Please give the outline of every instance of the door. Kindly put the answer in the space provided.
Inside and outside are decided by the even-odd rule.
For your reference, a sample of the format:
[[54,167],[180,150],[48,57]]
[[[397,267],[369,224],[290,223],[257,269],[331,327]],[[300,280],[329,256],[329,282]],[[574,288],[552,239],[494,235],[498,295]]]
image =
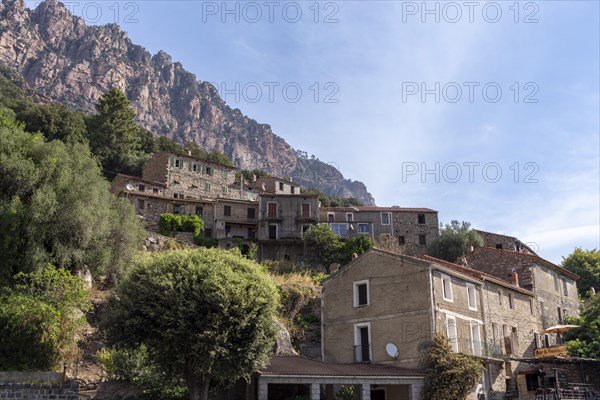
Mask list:
[[369,333],[369,329],[366,325],[365,327],[360,327],[360,331],[361,361],[365,362],[366,361],[371,361],[370,358],[370,352]]
[[385,400],[386,398],[384,389],[378,389],[374,390],[371,390],[371,400]]

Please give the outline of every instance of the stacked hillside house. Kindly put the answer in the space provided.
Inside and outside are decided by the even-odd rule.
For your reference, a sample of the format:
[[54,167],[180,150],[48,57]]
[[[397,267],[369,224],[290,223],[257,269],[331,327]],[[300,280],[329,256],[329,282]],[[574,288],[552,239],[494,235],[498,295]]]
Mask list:
[[338,234],[343,238],[351,238],[359,236],[366,236],[372,240],[381,247],[400,253],[415,256],[425,255],[429,244],[439,236],[438,212],[428,208],[376,207],[321,207],[319,215],[320,221],[328,223],[334,232]]
[[218,240],[220,247],[228,248],[241,243],[245,248],[257,243],[259,260],[284,260],[299,264],[306,260],[307,249],[303,236],[310,226],[322,222],[328,222],[332,229],[344,239],[365,234],[377,243],[392,242],[407,254],[424,255],[428,244],[438,236],[438,220],[436,211],[425,208],[387,208],[381,207],[321,208],[317,195],[302,193],[301,187],[288,178],[268,176],[260,177],[249,183],[236,181],[236,169],[230,166],[200,159],[191,155],[163,151],[153,155],[144,167],[142,177],[137,177],[118,174],[112,182],[110,190],[133,203],[138,213],[150,230],[156,230],[160,214],[199,215],[205,222],[204,236]]
[[599,361],[570,358],[560,335],[564,315],[578,315],[576,276],[558,266],[529,253],[481,247],[466,256],[467,265],[460,265],[425,256],[418,258],[378,249],[372,249],[342,268],[324,283],[322,293],[322,349],[324,362],[335,364],[367,363],[388,365],[411,369],[419,367],[421,345],[431,340],[436,333],[446,337],[454,351],[477,357],[482,361],[482,379],[468,398],[473,399],[541,399],[540,395],[584,396],[590,385],[600,385]]

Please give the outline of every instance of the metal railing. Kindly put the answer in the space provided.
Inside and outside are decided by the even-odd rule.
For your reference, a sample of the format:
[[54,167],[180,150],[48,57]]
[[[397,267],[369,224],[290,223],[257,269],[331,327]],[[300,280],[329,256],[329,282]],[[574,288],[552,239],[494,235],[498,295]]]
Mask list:
[[370,344],[366,346],[357,345],[359,346],[354,346],[353,351],[354,349],[354,362],[356,363],[360,363],[371,362],[371,346]]

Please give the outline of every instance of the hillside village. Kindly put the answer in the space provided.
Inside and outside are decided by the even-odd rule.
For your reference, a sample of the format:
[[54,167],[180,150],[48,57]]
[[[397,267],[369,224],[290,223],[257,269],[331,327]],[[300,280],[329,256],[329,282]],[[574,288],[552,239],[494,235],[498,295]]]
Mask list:
[[0,400],[321,400],[541,400],[600,399],[600,279],[600,252],[576,248],[560,265],[542,258],[536,249],[516,237],[453,221],[427,204],[379,207],[363,182],[347,180],[336,168],[293,148],[270,129],[227,105],[213,85],[198,80],[162,50],[154,56],[129,40],[116,24],[90,27],[60,2],[47,0],[31,11],[22,0],[0,1]]
[[[448,338],[453,351],[477,357],[483,361],[481,380],[468,398],[512,399],[537,399],[540,393],[574,383],[582,391],[564,392],[562,398],[579,398],[585,388],[600,384],[599,361],[569,357],[561,335],[566,317],[580,315],[576,275],[540,257],[528,246],[516,238],[478,230],[485,245],[472,249],[456,264],[427,255],[428,245],[439,236],[438,212],[428,208],[378,207],[321,207],[316,195],[308,195],[289,178],[265,176],[241,183],[235,181],[235,169],[226,165],[208,162],[187,154],[162,152],[156,154],[145,164],[142,177],[119,175],[112,180],[111,191],[131,202],[150,230],[156,230],[160,214],[199,215],[205,222],[204,236],[215,239],[219,247],[228,248],[258,244],[257,258],[261,261],[289,261],[302,265],[310,250],[302,238],[312,225],[324,223],[343,239],[365,235],[375,242],[375,247],[343,266],[323,283],[321,304],[321,349],[302,356],[275,355],[266,369],[259,371],[256,380],[243,389],[246,399],[263,400],[306,396],[312,399],[334,399],[334,388],[351,383],[363,399],[415,400],[420,398],[424,375],[419,369],[421,344],[438,332]],[[184,234],[179,238],[189,241],[191,237]]]

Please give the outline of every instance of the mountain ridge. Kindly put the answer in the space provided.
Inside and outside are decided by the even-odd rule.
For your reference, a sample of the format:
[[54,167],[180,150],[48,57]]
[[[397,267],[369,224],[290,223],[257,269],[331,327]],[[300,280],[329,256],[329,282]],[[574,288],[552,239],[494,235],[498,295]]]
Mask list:
[[59,102],[79,111],[93,112],[95,104],[102,94],[116,85],[125,92],[137,114],[138,124],[158,135],[166,136],[181,143],[193,141],[208,150],[221,150],[239,167],[245,169],[261,169],[273,175],[290,177],[303,186],[314,187],[331,196],[354,197],[369,205],[374,205],[375,201],[362,182],[345,179],[339,170],[334,166],[306,156],[304,152],[294,149],[267,124],[262,124],[243,114],[239,109],[228,106],[221,98],[216,88],[209,83],[198,79],[162,50],[153,55],[140,45],[134,44],[116,23],[99,26],[86,25],[83,19],[72,15],[63,4],[53,0],[46,0],[32,10],[26,8],[23,0],[3,0],[0,4],[0,60],[23,76],[23,82],[41,98]]

